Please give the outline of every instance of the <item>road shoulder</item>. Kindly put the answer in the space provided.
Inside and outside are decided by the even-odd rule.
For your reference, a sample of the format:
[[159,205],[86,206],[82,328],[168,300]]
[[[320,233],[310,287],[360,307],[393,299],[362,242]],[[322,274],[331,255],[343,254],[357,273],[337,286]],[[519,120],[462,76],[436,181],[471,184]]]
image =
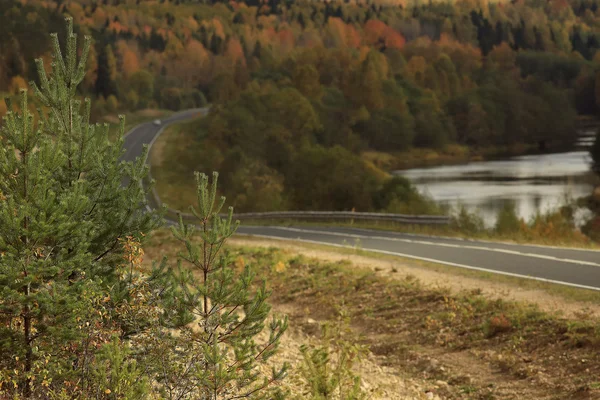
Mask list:
[[371,269],[379,276],[400,280],[412,276],[427,285],[448,289],[455,293],[463,291],[477,291],[492,299],[498,298],[535,304],[543,311],[554,314],[560,314],[566,317],[577,317],[583,313],[592,316],[600,316],[600,296],[596,293],[587,290],[557,287],[558,285],[549,284],[521,279],[501,277],[493,274],[475,273],[437,264],[417,261],[398,257],[375,254],[360,250],[342,249],[324,245],[316,245],[284,240],[270,240],[239,235],[232,238],[228,243],[233,246],[276,247],[290,253],[332,262],[346,261],[357,267]]

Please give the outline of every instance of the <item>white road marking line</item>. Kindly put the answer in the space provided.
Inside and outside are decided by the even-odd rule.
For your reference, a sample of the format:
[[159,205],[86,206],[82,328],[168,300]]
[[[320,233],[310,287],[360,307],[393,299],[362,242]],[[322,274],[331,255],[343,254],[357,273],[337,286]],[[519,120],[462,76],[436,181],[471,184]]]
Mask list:
[[[599,253],[600,258],[600,249],[595,249],[571,247],[557,246],[526,243],[520,243],[504,241],[495,241],[489,240],[447,236],[418,234],[405,232],[393,232],[407,236],[420,238],[431,239],[450,240],[471,243],[491,244],[512,246],[531,247],[545,249],[551,249],[573,251],[582,252]],[[367,232],[373,232],[373,229],[359,228],[350,228],[352,229]]]
[[535,258],[543,259],[590,266],[600,267],[600,263],[596,263],[588,261],[555,257],[551,256],[532,253],[528,253],[512,250],[489,247],[483,247],[477,246],[430,242],[432,241],[417,240],[398,238],[394,238],[378,236],[366,236],[357,234],[322,231],[284,227],[270,227],[268,228],[295,232],[319,234],[342,237],[348,237],[362,239],[367,239],[382,240],[396,242],[412,243],[426,245],[444,247],[468,249],[475,250],[496,252]]
[[[454,263],[431,258],[421,257],[403,253],[372,249],[364,249],[364,250],[383,254],[396,256],[441,264],[462,268],[502,275],[556,284],[590,290],[600,291],[600,287],[595,287],[548,279],[525,275],[518,274],[495,270]],[[295,241],[334,247],[354,249],[356,247],[349,245],[344,245],[320,242],[311,240],[296,238],[287,238],[258,234],[238,234],[241,235],[245,235],[283,241]]]

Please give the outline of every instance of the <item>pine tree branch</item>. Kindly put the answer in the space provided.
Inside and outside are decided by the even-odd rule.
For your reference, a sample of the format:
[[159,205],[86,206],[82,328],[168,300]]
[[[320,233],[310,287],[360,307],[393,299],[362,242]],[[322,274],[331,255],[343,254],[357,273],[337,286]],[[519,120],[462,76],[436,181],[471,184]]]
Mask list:
[[216,340],[220,343],[226,342],[228,340],[227,338],[243,325],[246,321],[247,319],[245,316],[235,327],[221,334],[219,334],[219,338]]
[[[210,266],[207,263],[207,256],[206,249],[207,245],[206,241],[203,241],[203,256],[204,260],[203,269],[203,284],[205,288],[207,283],[208,277],[208,270]],[[204,314],[207,315],[208,307],[208,297],[206,293],[204,293],[203,298],[203,302]],[[205,236],[207,232],[207,223],[203,221],[202,225]],[[208,327],[206,323],[204,328],[206,333],[208,333]]]
[[95,258],[94,261],[96,261],[96,262],[100,260],[104,257],[109,253],[114,250],[114,249],[118,243],[118,236],[117,239],[114,240],[113,245],[104,252]]
[[[253,357],[254,360],[258,360],[259,357],[267,350],[275,344],[277,343],[278,339],[279,338],[274,338],[274,340],[270,341],[258,354]],[[228,372],[232,372],[237,365],[242,361],[238,359],[235,363],[228,367]]]
[[[209,338],[207,339],[207,343],[210,343],[215,333],[221,325],[220,321],[213,329],[213,330],[210,334]],[[226,314],[225,318],[227,318],[240,306],[238,305],[237,305]],[[212,307],[210,312],[212,313],[214,310],[216,306],[214,306]],[[226,305],[222,307],[225,308],[230,307],[230,305]]]
[[108,177],[109,176],[105,175],[105,179],[102,181],[102,185],[98,194],[98,195],[94,201],[92,206],[91,209],[84,215],[86,215],[90,216],[97,206],[102,195],[104,191],[104,190]]
[[80,180],[83,168],[84,152],[85,143],[89,130],[90,102],[86,100],[86,119],[84,122],[84,126],[86,127],[85,132],[80,132],[81,136],[79,152],[79,158],[78,167],[79,171],[77,176],[77,180]]
[[262,385],[252,390],[251,391],[241,395],[230,397],[228,399],[232,400],[234,399],[247,398],[251,396],[255,393],[259,391],[263,390],[276,381],[278,380],[274,378],[271,378],[266,382]]

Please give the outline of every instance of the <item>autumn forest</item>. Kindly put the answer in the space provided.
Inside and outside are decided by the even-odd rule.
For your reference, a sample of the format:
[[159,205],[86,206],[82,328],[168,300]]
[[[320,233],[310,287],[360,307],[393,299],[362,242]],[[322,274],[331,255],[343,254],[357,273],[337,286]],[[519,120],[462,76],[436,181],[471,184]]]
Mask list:
[[[600,11],[596,0],[527,0],[493,2],[472,0],[450,2],[360,1],[265,1],[211,2],[191,0],[5,0],[0,3],[0,92],[14,94],[36,76],[34,57],[49,58],[50,44],[45,32],[60,32],[64,13],[73,16],[75,32],[94,37],[81,94],[94,98],[93,117],[124,111],[151,108],[178,110],[211,104],[210,116],[190,126],[199,144],[195,153],[182,156],[189,170],[221,171],[223,189],[239,210],[308,209],[374,209],[400,211],[389,203],[396,197],[416,195],[399,178],[391,182],[382,176],[381,168],[398,166],[407,152],[428,149],[450,152],[482,151],[489,155],[570,147],[575,139],[575,127],[579,116],[597,114],[600,101],[600,29]],[[380,154],[393,154],[392,162],[382,163]]]

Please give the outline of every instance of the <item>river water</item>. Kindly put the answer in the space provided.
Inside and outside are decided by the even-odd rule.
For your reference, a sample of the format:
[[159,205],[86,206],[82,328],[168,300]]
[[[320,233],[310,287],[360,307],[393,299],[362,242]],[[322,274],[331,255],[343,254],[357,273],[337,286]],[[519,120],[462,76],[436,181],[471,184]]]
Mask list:
[[463,165],[410,169],[395,172],[410,179],[421,192],[428,195],[442,205],[456,207],[462,204],[470,211],[479,213],[488,227],[495,223],[497,212],[508,202],[514,202],[517,213],[527,221],[537,213],[555,209],[563,204],[567,196],[574,199],[590,194],[593,188],[589,181],[590,157],[586,147],[590,145],[589,134],[582,133],[580,150],[562,153],[521,156],[499,161],[491,161],[473,162]]

